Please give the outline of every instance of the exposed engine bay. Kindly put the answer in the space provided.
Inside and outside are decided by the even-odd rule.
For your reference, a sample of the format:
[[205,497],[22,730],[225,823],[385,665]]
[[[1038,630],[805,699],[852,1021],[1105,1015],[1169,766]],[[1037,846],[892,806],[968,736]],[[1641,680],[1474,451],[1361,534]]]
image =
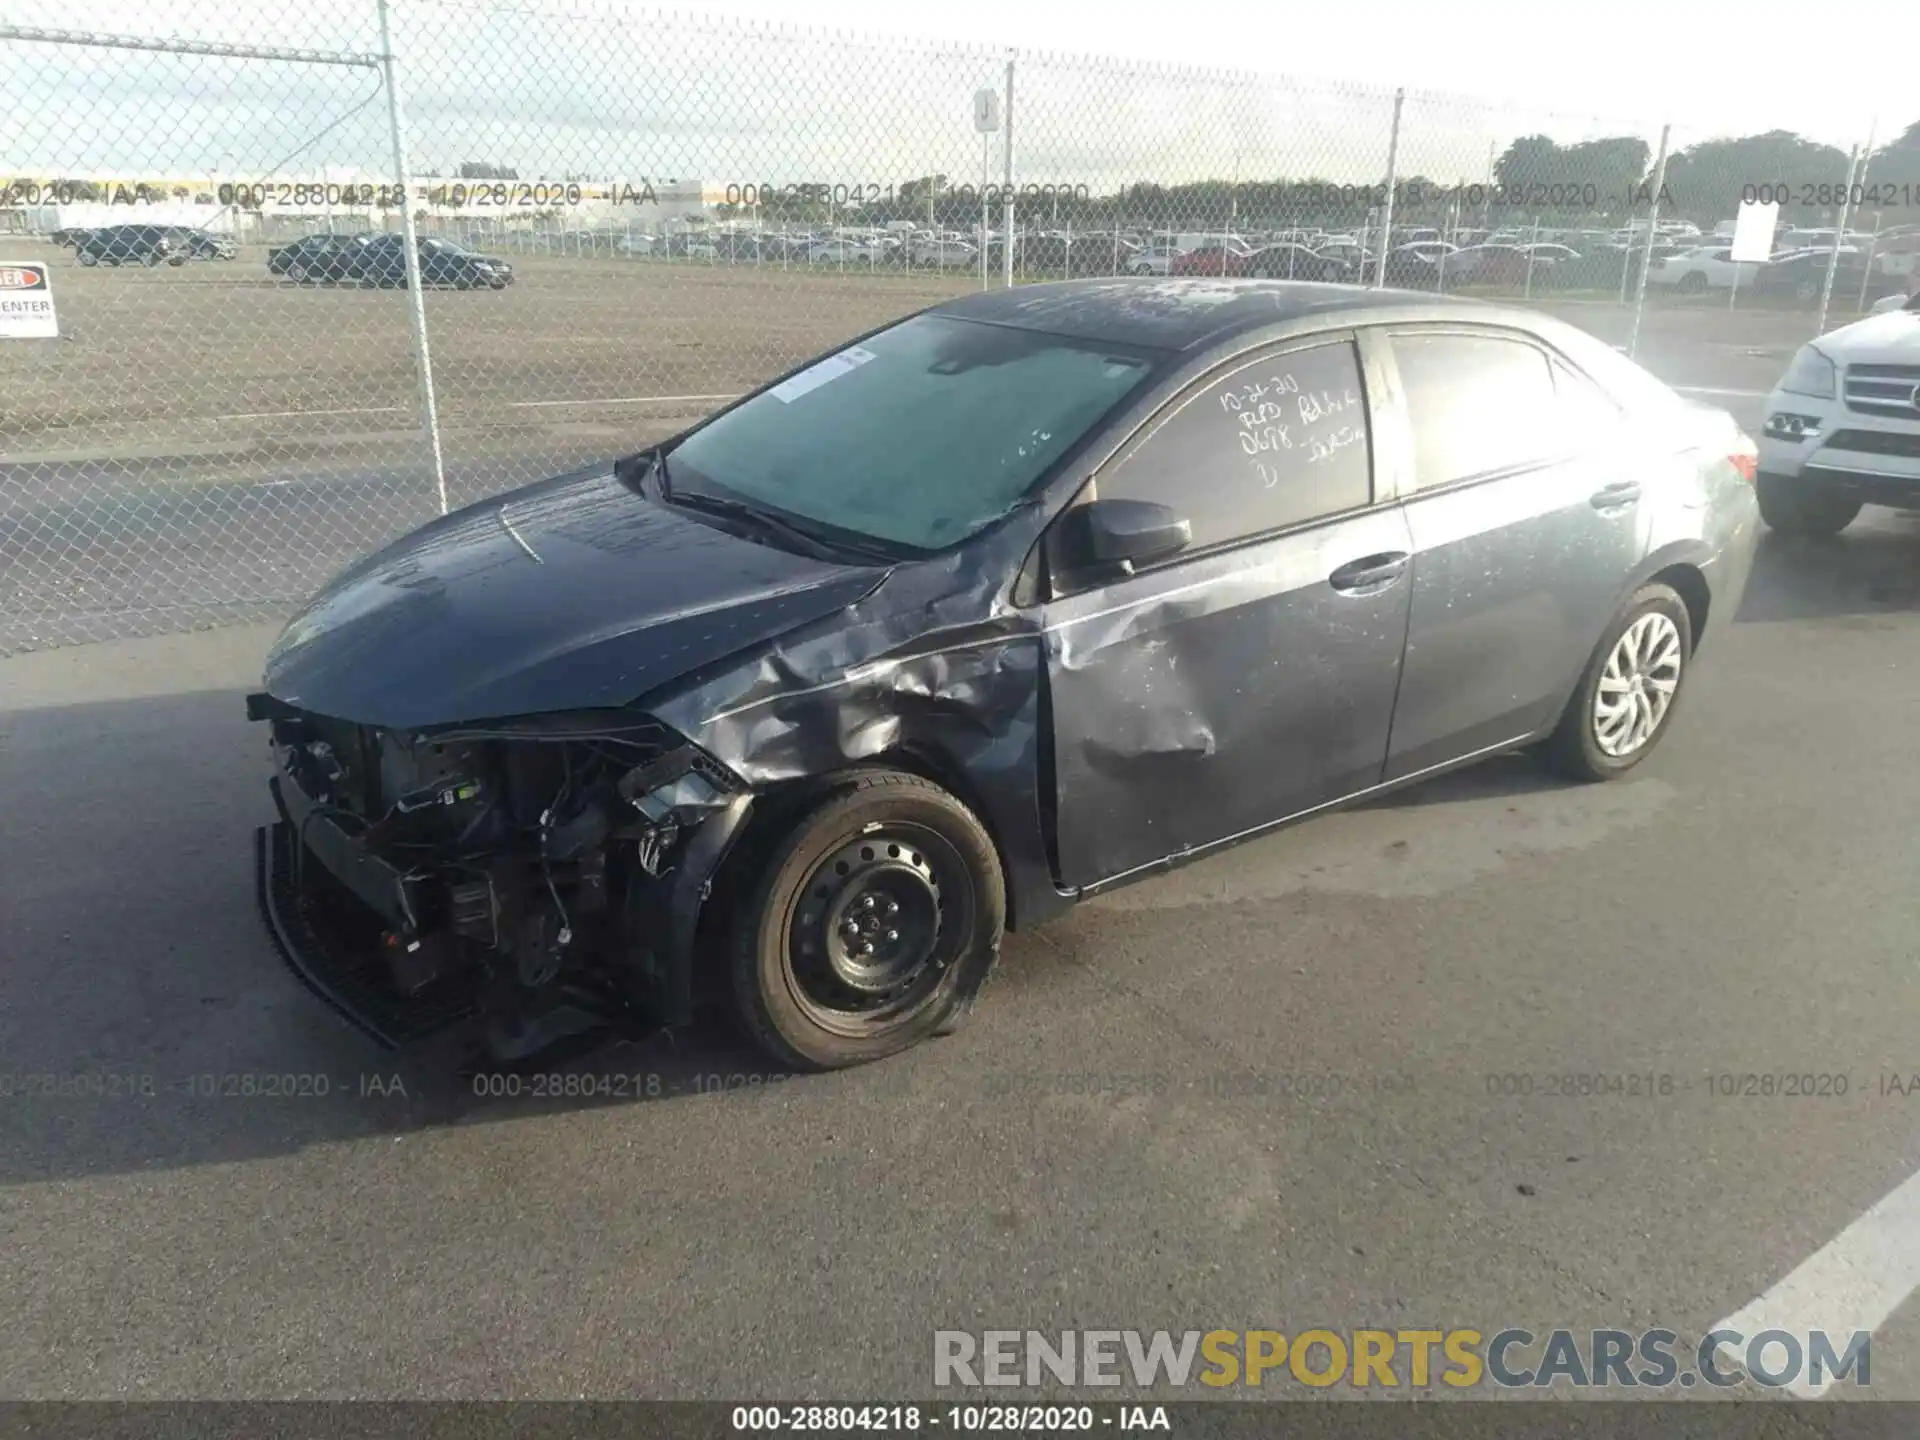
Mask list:
[[711,878],[751,804],[744,786],[723,766],[656,720],[627,711],[577,713],[504,724],[399,732],[311,715],[260,694],[249,699],[249,716],[270,721],[280,824],[262,835],[262,898],[272,930],[300,977],[385,1044],[400,1044],[474,1016],[492,1061],[515,1063],[577,1036],[689,1018],[692,930]]

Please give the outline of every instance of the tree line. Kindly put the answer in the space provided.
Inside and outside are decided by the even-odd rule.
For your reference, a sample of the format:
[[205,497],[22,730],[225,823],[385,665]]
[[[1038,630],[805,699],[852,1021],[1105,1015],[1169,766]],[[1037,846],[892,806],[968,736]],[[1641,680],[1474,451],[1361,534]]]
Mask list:
[[[1657,196],[1662,216],[1710,225],[1731,218],[1744,198],[1780,199],[1785,224],[1832,223],[1848,187],[1850,152],[1779,129],[1756,135],[1709,139],[1672,152],[1656,191],[1654,148],[1641,136],[1604,137],[1565,145],[1537,133],[1516,138],[1493,161],[1490,174],[1467,179],[1419,174],[1395,178],[1395,229],[1433,225],[1506,223],[1537,218],[1548,226],[1619,225],[1645,216]],[[1178,225],[1192,228],[1265,227],[1311,224],[1349,228],[1376,221],[1387,186],[1384,175],[1372,184],[1312,177],[1263,180],[1201,180],[1169,185],[1142,179],[1102,195],[1067,190],[1020,197],[1019,211],[1029,222],[1081,229]],[[883,203],[832,208],[816,199],[776,192],[758,206],[720,206],[723,216],[756,214],[765,221],[912,221],[968,231],[980,222],[980,195],[973,182],[922,175],[897,185]],[[1853,223],[1869,226],[1876,211],[1887,225],[1920,221],[1920,120],[1868,155],[1852,189]]]

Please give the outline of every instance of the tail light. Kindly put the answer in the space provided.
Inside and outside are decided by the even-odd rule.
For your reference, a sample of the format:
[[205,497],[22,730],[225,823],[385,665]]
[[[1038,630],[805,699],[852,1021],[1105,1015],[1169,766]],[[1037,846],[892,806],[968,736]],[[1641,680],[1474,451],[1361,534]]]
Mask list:
[[1758,452],[1752,441],[1743,441],[1742,445],[1727,456],[1729,462],[1745,481],[1751,484],[1756,481],[1758,469]]

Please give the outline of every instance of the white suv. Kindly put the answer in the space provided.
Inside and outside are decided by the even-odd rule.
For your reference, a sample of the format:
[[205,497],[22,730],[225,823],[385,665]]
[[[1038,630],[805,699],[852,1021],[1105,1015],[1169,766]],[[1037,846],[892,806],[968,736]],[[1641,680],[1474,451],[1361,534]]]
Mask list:
[[1833,534],[1845,527],[1866,503],[1920,510],[1920,294],[1901,307],[1849,324],[1802,347],[1769,397],[1761,440],[1757,488],[1760,512],[1771,528],[1794,533]]

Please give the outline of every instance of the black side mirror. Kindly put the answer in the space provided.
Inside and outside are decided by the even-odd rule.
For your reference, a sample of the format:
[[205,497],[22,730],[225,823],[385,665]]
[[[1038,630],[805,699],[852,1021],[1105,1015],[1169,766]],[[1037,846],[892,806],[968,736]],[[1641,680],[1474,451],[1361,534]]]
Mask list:
[[1148,501],[1116,498],[1093,501],[1070,509],[1061,521],[1059,556],[1065,565],[1074,570],[1115,567],[1130,571],[1135,566],[1163,559],[1184,550],[1192,541],[1191,523],[1166,505]]

